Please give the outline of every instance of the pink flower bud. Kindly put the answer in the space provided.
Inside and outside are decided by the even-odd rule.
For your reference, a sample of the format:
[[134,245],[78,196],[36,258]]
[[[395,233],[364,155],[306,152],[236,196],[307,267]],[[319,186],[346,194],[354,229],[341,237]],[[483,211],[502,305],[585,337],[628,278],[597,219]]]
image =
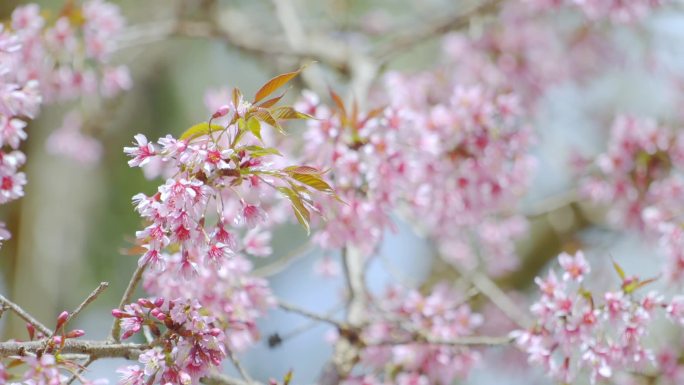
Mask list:
[[85,335],[85,331],[80,329],[76,329],[69,332],[64,336],[67,338],[77,338],[82,336]]
[[113,309],[112,312],[111,311],[113,317],[118,318],[123,318],[128,316],[128,314],[119,309]]
[[67,311],[63,311],[58,317],[57,320],[56,329],[60,329],[64,324],[68,318],[69,317],[69,313]]
[[163,304],[165,300],[163,300],[165,299],[160,297],[160,298],[155,299],[154,304],[157,307],[161,307]]
[[35,334],[35,327],[30,323],[26,323],[26,328],[28,332],[31,341],[32,339],[33,341]]
[[155,308],[150,313],[150,315],[159,320],[162,321],[166,319],[166,314],[165,314],[161,311],[159,309]]
[[212,116],[213,119],[219,118],[224,116],[228,114],[230,110],[230,106],[228,105],[224,105],[220,107],[216,110],[216,111]]
[[56,336],[52,338],[55,345],[57,345],[61,346],[63,341],[63,338],[60,336]]
[[137,301],[140,306],[147,308],[153,308],[156,306],[148,299],[145,298],[141,298]]

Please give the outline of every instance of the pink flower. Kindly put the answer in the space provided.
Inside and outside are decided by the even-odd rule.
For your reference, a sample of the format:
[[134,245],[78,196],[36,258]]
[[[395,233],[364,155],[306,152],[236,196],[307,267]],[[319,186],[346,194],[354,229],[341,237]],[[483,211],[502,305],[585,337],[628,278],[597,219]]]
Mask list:
[[259,230],[258,228],[253,228],[248,231],[243,240],[244,248],[245,252],[252,255],[261,257],[265,257],[271,255],[273,249],[270,247],[271,237],[271,233],[268,231]]
[[267,219],[267,214],[259,207],[255,205],[249,204],[243,204],[242,217],[244,221],[248,228],[255,228],[259,224],[265,222]]
[[148,143],[147,138],[142,134],[135,135],[136,145],[135,147],[125,147],[124,152],[129,156],[134,157],[128,163],[130,167],[141,167],[148,163],[151,157],[155,156],[156,152],[154,147],[152,143]]
[[128,365],[128,366],[117,369],[117,373],[120,373],[121,377],[119,381],[119,385],[145,385],[145,374],[143,370],[137,365]]
[[563,280],[573,280],[577,282],[582,282],[584,276],[590,272],[590,267],[586,260],[582,251],[577,251],[574,257],[566,253],[561,253],[558,257],[559,262],[561,267],[564,269]]

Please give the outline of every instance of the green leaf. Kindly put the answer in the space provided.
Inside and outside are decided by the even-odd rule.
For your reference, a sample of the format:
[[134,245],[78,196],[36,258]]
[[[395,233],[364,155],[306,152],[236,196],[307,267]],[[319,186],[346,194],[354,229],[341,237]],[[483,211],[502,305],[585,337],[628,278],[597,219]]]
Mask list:
[[330,185],[326,182],[318,175],[307,173],[298,173],[294,172],[289,174],[292,178],[301,183],[311,187],[319,191],[333,193],[334,191]]
[[278,190],[286,196],[290,201],[295,215],[299,222],[304,228],[309,236],[310,232],[310,227],[309,223],[310,219],[310,214],[308,210],[304,205],[299,195],[294,191],[286,187],[278,187]]
[[290,166],[285,168],[282,170],[288,173],[310,174],[320,175],[321,171],[318,169],[314,167],[310,166]]
[[240,100],[242,100],[242,92],[237,88],[233,88],[232,93],[232,97],[234,108],[238,108],[239,104],[240,104]]
[[262,108],[258,108],[253,112],[253,116],[277,129],[281,134],[286,134],[282,127],[271,114],[267,109]]
[[293,376],[293,371],[291,370],[289,370],[285,376],[284,379],[284,384],[282,385],[289,385],[292,380]]
[[220,125],[216,124],[212,124],[210,127],[208,122],[203,122],[193,126],[189,128],[181,134],[180,138],[181,140],[192,139],[196,137],[204,135],[208,135],[212,132],[220,131],[224,129],[224,127]]
[[240,117],[236,122],[237,125],[239,130],[242,131],[246,131],[247,129],[247,125],[245,119],[242,117]]
[[624,281],[626,279],[626,275],[624,271],[620,265],[615,261],[613,259],[613,265],[614,269],[622,280]]
[[304,120],[311,119],[315,119],[313,116],[297,111],[293,108],[284,106],[285,107],[279,107],[271,111],[271,115],[277,120],[300,119]]
[[270,155],[275,155],[282,156],[282,155],[276,148],[268,147],[264,147],[252,145],[251,146],[247,146],[243,149],[247,150],[252,157],[260,157]]
[[254,117],[250,117],[247,121],[247,127],[250,132],[261,141],[263,142],[263,140],[261,136],[261,127],[260,123],[258,119]]
[[286,73],[279,75],[275,77],[270,80],[259,89],[256,94],[253,103],[256,103],[273,93],[276,90],[286,84],[300,73],[306,67],[304,66],[299,69],[293,72]]

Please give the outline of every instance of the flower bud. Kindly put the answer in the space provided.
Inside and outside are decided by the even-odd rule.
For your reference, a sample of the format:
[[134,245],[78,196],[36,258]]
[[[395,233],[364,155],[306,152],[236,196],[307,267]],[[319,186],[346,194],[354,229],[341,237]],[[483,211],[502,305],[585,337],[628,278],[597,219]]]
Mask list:
[[30,340],[33,340],[35,336],[35,327],[30,323],[26,323],[26,328],[28,332]]
[[137,301],[140,306],[147,308],[154,308],[155,306],[149,299],[143,298],[141,298]]
[[118,318],[123,318],[128,317],[128,314],[123,311],[120,309],[113,309],[112,312],[111,311],[113,317]]
[[56,329],[60,329],[64,324],[68,318],[69,317],[69,313],[67,311],[63,311],[58,317],[57,320]]
[[155,299],[154,304],[157,307],[161,307],[163,304],[165,300],[163,300],[165,299],[160,297]]
[[85,335],[85,331],[80,329],[76,329],[69,332],[64,336],[67,338],[77,338],[82,336]]
[[230,110],[230,106],[228,105],[224,105],[220,107],[216,110],[216,111],[212,116],[213,119],[219,118],[224,116],[227,115]]

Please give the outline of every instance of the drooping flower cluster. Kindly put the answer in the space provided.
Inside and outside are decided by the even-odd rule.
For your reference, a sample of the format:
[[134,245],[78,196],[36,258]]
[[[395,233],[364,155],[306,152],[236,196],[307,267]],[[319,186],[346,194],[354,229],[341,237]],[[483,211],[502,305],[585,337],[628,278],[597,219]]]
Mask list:
[[518,200],[528,184],[534,161],[529,152],[532,142],[532,132],[522,121],[522,110],[515,95],[477,86],[467,87],[460,85],[457,78],[446,84],[437,72],[415,75],[392,74],[388,78],[387,88],[392,90],[392,104],[406,113],[407,124],[417,131],[420,139],[415,142],[413,151],[422,151],[419,171],[419,187],[410,206],[412,215],[438,243],[442,254],[449,261],[469,267],[477,266],[480,253],[488,261],[486,265],[492,273],[502,273],[514,267],[517,262],[514,251],[513,240],[527,231],[525,218],[513,214]]
[[[4,204],[23,196],[24,192],[23,187],[26,183],[26,175],[18,170],[26,161],[24,153],[18,150],[21,142],[28,137],[24,130],[29,119],[33,119],[37,115],[41,99],[37,80],[18,76],[23,66],[21,58],[21,40],[14,31],[6,30],[3,24],[0,28],[0,204]],[[4,228],[5,224],[1,223],[3,231],[0,235],[0,241],[8,239],[10,235]]]
[[618,264],[613,264],[621,280],[620,288],[599,293],[589,291],[582,283],[590,271],[590,267],[581,251],[572,256],[564,253],[558,257],[563,271],[561,279],[552,269],[545,278],[535,278],[542,297],[530,307],[537,321],[529,330],[513,332],[518,346],[528,354],[530,363],[542,366],[549,375],[565,383],[573,383],[580,373],[588,372],[592,383],[611,378],[618,372],[645,372],[649,370],[668,370],[659,367],[653,347],[649,346],[648,334],[659,317],[663,315],[680,324],[684,318],[684,303],[681,296],[676,296],[667,302],[663,296],[654,291],[641,295],[642,288],[651,283],[653,279],[642,280],[625,274]]
[[317,118],[308,122],[308,128],[304,135],[304,158],[323,169],[331,170],[327,176],[346,205],[339,205],[333,198],[321,202],[322,210],[326,217],[326,221],[315,235],[319,244],[328,249],[339,249],[346,246],[354,246],[365,256],[372,255],[387,228],[393,228],[390,216],[401,198],[412,195],[414,187],[417,148],[410,149],[417,134],[403,125],[399,111],[390,108],[373,110],[365,114],[358,111],[355,105],[350,111],[335,93],[331,95],[336,104],[334,109],[322,104],[318,96],[305,90],[304,97],[296,107]]
[[[479,359],[478,353],[457,343],[458,338],[471,335],[482,322],[482,318],[479,314],[473,313],[460,292],[443,283],[436,286],[428,295],[424,295],[415,290],[392,288],[382,298],[378,298],[381,310],[371,310],[370,324],[365,328],[361,336],[366,347],[361,351],[360,364],[369,369],[371,374],[354,376],[343,383],[347,385],[376,384],[452,384],[457,379],[465,377]],[[371,373],[384,373],[384,375],[375,375]]]
[[[41,104],[72,100],[87,95],[102,94],[110,97],[130,87],[130,78],[126,67],[108,67],[106,63],[113,48],[114,38],[122,29],[124,22],[118,7],[100,0],[91,0],[78,7],[66,5],[56,20],[46,20],[37,4],[33,4],[17,7],[12,14],[11,23],[0,27],[0,205],[22,197],[27,176],[18,170],[26,161],[24,153],[19,150],[21,142],[27,139],[26,127],[28,120],[35,118]],[[98,157],[101,151],[98,144],[92,145],[92,139],[76,133],[80,127],[69,130],[70,136],[62,135],[49,141],[52,152],[74,154],[82,160],[89,161]],[[4,230],[1,241],[10,235]],[[81,148],[81,144],[87,144],[88,148]]]
[[[144,280],[145,289],[151,294],[171,298],[198,299],[205,309],[211,312],[225,335],[225,342],[231,349],[242,350],[260,338],[254,321],[275,303],[266,280],[250,276],[252,265],[247,259],[248,255],[262,257],[270,255],[270,231],[273,224],[283,221],[282,202],[289,202],[298,221],[308,230],[311,211],[317,211],[312,199],[318,193],[334,195],[332,188],[322,179],[321,172],[310,166],[285,166],[278,150],[263,144],[262,125],[281,130],[278,119],[298,119],[308,117],[289,107],[272,107],[277,100],[258,102],[266,96],[261,90],[253,103],[245,101],[239,91],[235,89],[232,99],[217,107],[210,122],[193,126],[178,139],[168,136],[152,144],[142,135],[136,135],[136,146],[124,149],[132,158],[128,163],[133,167],[155,166],[148,175],[163,174],[170,176],[153,196],[138,194],[134,199],[137,210],[148,223],[146,228],[136,233],[138,243],[145,252],[139,260],[140,266],[150,266]],[[272,84],[284,85],[278,79],[295,77],[296,72],[276,77],[264,86],[273,92]],[[193,285],[179,278],[179,273]]]
[[[95,97],[110,98],[131,87],[131,79],[127,66],[114,66],[109,64],[110,55],[115,48],[116,41],[125,24],[118,6],[101,0],[88,0],[78,6],[71,2],[64,6],[55,19],[46,17],[37,4],[29,4],[16,8],[12,15],[12,26],[22,46],[16,57],[16,71],[13,75],[23,81],[36,81],[45,103],[67,102],[80,98],[88,97],[90,102]],[[80,110],[74,110],[64,119],[63,128],[54,132],[48,141],[47,148],[53,153],[71,157],[86,164],[97,162],[101,154],[99,143],[92,144],[96,140],[81,131]],[[83,143],[86,147],[81,149]]]
[[617,117],[612,124],[607,150],[588,163],[587,175],[580,185],[582,195],[594,202],[609,207],[608,218],[612,224],[626,225],[641,232],[649,237],[659,237],[668,260],[662,271],[672,280],[680,280],[684,272],[684,254],[682,254],[682,233],[681,226],[684,207],[681,202],[681,196],[684,191],[684,137],[680,131],[658,124],[655,120],[625,115]]
[[265,279],[250,276],[251,263],[239,253],[222,260],[215,266],[198,266],[197,274],[193,279],[191,285],[178,278],[176,272],[181,262],[181,256],[177,253],[168,258],[167,269],[162,272],[155,272],[149,271],[145,274],[143,286],[146,292],[155,295],[171,298],[197,299],[203,307],[213,315],[225,336],[225,342],[232,350],[241,351],[255,343],[260,338],[256,325],[257,318],[263,316],[267,310],[275,304],[275,299]]
[[[280,128],[277,119],[299,119],[307,117],[288,106],[269,109],[276,101],[269,100],[255,104],[266,96],[257,97],[254,103],[246,102],[236,89],[231,104],[227,104],[214,113],[212,120],[228,116],[229,120],[223,125],[204,123],[192,127],[178,139],[169,135],[152,144],[141,134],[136,136],[135,146],[125,148],[125,152],[132,158],[129,162],[130,167],[142,167],[151,162],[165,163],[173,173],[152,197],[140,193],[134,197],[136,209],[149,224],[145,229],[136,233],[139,244],[146,250],[138,262],[141,266],[147,264],[159,271],[163,270],[170,257],[162,251],[180,251],[179,269],[187,279],[198,274],[198,266],[221,265],[226,257],[240,251],[262,256],[270,251],[265,243],[270,238],[257,235],[260,225],[269,224],[265,208],[273,194],[290,201],[296,218],[308,229],[311,210],[316,210],[311,197],[316,190],[333,195],[333,189],[321,178],[321,172],[312,167],[302,166],[276,167],[274,163],[280,154],[277,149],[254,144],[261,140],[261,123]],[[235,232],[245,227],[251,229],[240,238]],[[273,193],[264,198],[265,190]],[[243,247],[237,243],[239,239],[243,240]]]
[[111,314],[120,321],[124,339],[141,332],[147,327],[152,336],[159,340],[159,344],[152,348],[141,353],[137,360],[144,366],[132,365],[119,369],[122,378],[120,383],[127,385],[138,385],[155,383],[164,384],[184,384],[197,383],[199,378],[221,365],[222,360],[226,357],[225,336],[217,320],[206,312],[197,300],[181,299],[166,301],[162,298],[149,298],[126,305],[123,309],[114,309]]
[[679,133],[652,120],[630,116],[618,116],[613,122],[606,152],[598,155],[593,163],[593,173],[581,185],[583,195],[598,203],[611,203],[610,219],[615,223],[625,223],[644,230],[643,210],[651,206],[661,206],[672,201],[683,186],[681,176],[672,170],[680,170],[684,165],[684,137]]

